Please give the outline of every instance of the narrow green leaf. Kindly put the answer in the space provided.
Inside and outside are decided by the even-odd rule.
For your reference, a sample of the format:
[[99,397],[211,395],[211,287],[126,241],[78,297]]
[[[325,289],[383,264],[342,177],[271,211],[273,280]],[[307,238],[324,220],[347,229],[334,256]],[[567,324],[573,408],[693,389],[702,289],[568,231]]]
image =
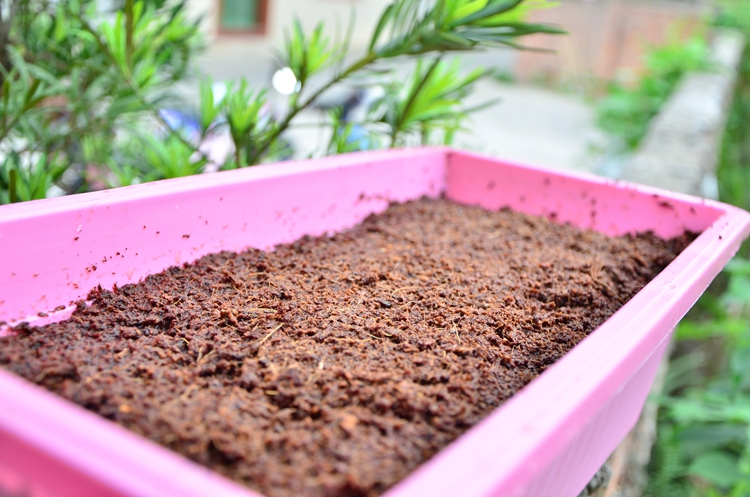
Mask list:
[[9,180],[8,187],[9,199],[10,203],[14,203],[18,202],[17,188],[18,184],[17,171],[14,167],[9,170]]
[[5,109],[7,109],[8,104],[10,96],[10,82],[6,77],[3,82],[2,93],[3,91],[3,100]]
[[386,27],[390,21],[393,14],[395,8],[395,4],[390,4],[384,11],[379,20],[372,37],[368,50],[372,53],[383,31]]
[[24,97],[24,108],[23,106],[24,111],[31,109],[34,105],[34,97],[41,83],[40,79],[34,79],[31,84],[26,93]]
[[65,8],[57,8],[56,12],[55,21],[55,26],[53,39],[58,43],[64,40],[65,36],[66,26]]
[[444,32],[439,35],[439,39],[444,42],[447,42],[448,46],[453,45],[448,49],[455,50],[467,50],[473,47],[477,43],[470,40],[463,36],[450,32]]
[[450,24],[450,28],[454,29],[459,26],[464,26],[476,23],[483,20],[511,10],[521,4],[523,0],[511,0],[507,2],[496,2],[489,4],[484,8],[472,14],[454,21]]
[[202,134],[205,136],[221,110],[221,105],[216,105],[211,79],[208,78],[201,81],[200,90],[200,99],[201,113],[200,111]]

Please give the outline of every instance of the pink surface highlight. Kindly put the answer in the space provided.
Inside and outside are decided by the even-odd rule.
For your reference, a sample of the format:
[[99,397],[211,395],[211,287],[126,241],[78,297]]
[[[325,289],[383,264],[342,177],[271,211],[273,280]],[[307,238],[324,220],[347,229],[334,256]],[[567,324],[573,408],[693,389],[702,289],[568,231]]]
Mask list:
[[[451,200],[496,209],[504,206],[613,235],[650,229],[662,236],[674,236],[687,229],[704,232],[667,269],[578,346],[491,415],[385,494],[389,497],[453,496],[472,497],[506,496],[575,497],[637,419],[673,327],[732,256],[750,229],[749,213],[715,202],[586,176],[555,172],[443,149],[420,149],[360,154],[174,180],[109,191],[0,208],[0,260],[13,262],[0,265],[0,321],[19,319],[83,298],[91,288],[137,281],[147,275],[218,250],[268,249],[306,234],[318,234],[346,229],[391,202],[444,193]],[[153,496],[258,496],[252,492],[114,424],[6,372],[0,372],[0,487],[26,481],[40,492],[58,492],[50,495]],[[64,316],[64,310],[34,322],[39,323]]]
[[17,475],[39,486],[52,495],[62,497],[180,496],[197,497],[211,495],[231,497],[260,497],[256,493],[234,483],[200,465],[194,463],[101,417],[10,374],[0,370],[0,383],[3,407],[0,412],[0,466],[15,470]]
[[98,285],[108,288],[135,282],[150,274],[223,250],[240,251],[249,247],[271,249],[277,244],[294,241],[304,235],[317,235],[352,227],[370,214],[384,210],[390,201],[403,201],[426,195],[436,196],[444,190],[445,158],[440,150],[411,150],[392,154],[376,153],[326,159],[320,161],[261,166],[231,172],[210,174],[94,193],[7,206],[0,209],[0,261],[0,282],[13,287],[14,291],[0,293],[0,321],[14,321],[45,313],[83,298]]
[[580,228],[594,230],[612,236],[651,230],[663,238],[670,238],[681,234],[686,230],[700,233],[724,212],[713,203],[694,197],[584,174],[567,172],[563,173],[543,168],[502,162],[500,168],[497,160],[466,153],[450,153],[446,197],[455,201],[495,210],[504,207],[534,215],[544,216],[559,223],[569,223]]
[[618,443],[625,437],[638,420],[641,409],[633,409],[633,406],[643,406],[647,398],[657,370],[669,342],[668,337],[625,385],[586,425],[571,441],[548,465],[549,470],[540,472],[538,477],[532,479],[526,487],[522,486],[516,490],[516,495],[533,495],[544,496],[577,497],[601,466],[613,451],[612,442]]

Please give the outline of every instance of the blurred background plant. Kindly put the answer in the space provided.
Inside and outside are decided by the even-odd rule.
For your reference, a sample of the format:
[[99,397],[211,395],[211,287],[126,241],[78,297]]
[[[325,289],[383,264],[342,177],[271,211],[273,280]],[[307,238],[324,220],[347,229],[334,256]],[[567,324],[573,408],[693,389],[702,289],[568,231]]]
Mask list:
[[[157,117],[152,111],[173,97],[171,91],[173,84],[186,77],[191,57],[201,46],[196,24],[188,21],[180,4],[168,7],[158,1],[141,2],[125,1],[121,9],[113,13],[101,12],[93,0],[57,2],[42,0],[5,0],[0,7],[3,14],[0,20],[0,80],[3,86],[0,107],[0,186],[9,193],[1,197],[10,201],[30,200],[10,192],[33,192],[31,199],[89,189],[88,176],[110,163],[115,143],[139,138],[127,131]],[[159,149],[168,145],[154,141],[144,143],[146,148]]]
[[[717,174],[721,199],[750,211],[750,125],[750,55],[750,49],[746,47],[739,70],[738,80],[733,103],[726,127]],[[750,3],[745,0],[722,0],[719,4],[721,8],[716,20],[717,26],[739,29],[745,36],[746,42],[750,43]],[[740,252],[744,257],[750,257],[750,245],[746,244]]]
[[727,276],[726,288],[717,298],[707,293],[700,304],[701,315],[683,321],[676,330],[677,352],[672,359],[661,403],[660,423],[652,460],[648,496],[750,496],[750,261],[738,257],[724,269]]
[[[649,485],[646,495],[650,497],[676,496],[737,497],[750,495],[750,259],[750,245],[746,243],[739,253],[676,330],[676,348],[671,361],[663,397],[659,399],[662,408],[659,415],[658,438],[652,454]],[[746,46],[740,67],[737,85],[723,140],[718,172],[720,200],[748,209],[750,205],[750,110],[750,49]],[[724,0],[719,3],[718,14],[713,23],[717,26],[739,29],[750,41],[750,3],[746,0]]]
[[597,121],[602,130],[619,140],[618,147],[625,151],[631,151],[636,149],[647,132],[649,123],[668,99],[683,76],[688,72],[710,69],[708,60],[709,50],[703,34],[696,34],[686,42],[682,41],[676,30],[669,35],[670,41],[664,45],[652,47],[645,54],[645,69],[633,86],[615,82],[610,84],[606,96],[597,104]]
[[[348,35],[333,40],[322,23],[307,33],[298,21],[292,25],[278,54],[289,91],[284,113],[272,112],[265,88],[250,88],[246,81],[229,82],[218,95],[211,81],[194,74],[193,59],[204,44],[196,19],[188,18],[183,1],[147,0],[118,0],[113,10],[103,10],[95,0],[0,0],[0,204],[253,165],[290,157],[284,133],[293,126],[301,112],[314,106],[326,91],[337,85],[401,87],[389,61],[414,59],[413,82],[402,91],[390,91],[373,103],[362,122],[351,122],[341,108],[329,111],[326,125],[333,135],[319,156],[366,148],[449,142],[471,110],[463,102],[485,71],[478,69],[464,76],[456,64],[441,60],[444,54],[502,46],[517,47],[517,38],[534,33],[562,33],[556,27],[522,22],[527,11],[554,5],[546,0],[396,0],[385,9],[374,31],[367,52],[353,59],[348,51]],[[189,106],[175,90],[175,84],[186,81],[200,86],[200,101],[193,124],[168,110]],[[219,133],[229,133],[233,150],[221,157],[212,156],[208,141]]]

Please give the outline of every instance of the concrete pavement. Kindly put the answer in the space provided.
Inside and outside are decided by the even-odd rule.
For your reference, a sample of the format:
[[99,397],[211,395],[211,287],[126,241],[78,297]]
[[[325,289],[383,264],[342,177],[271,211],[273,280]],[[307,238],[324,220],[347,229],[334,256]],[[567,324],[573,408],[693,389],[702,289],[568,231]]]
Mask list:
[[470,98],[469,106],[496,98],[501,99],[498,104],[473,114],[467,124],[468,131],[457,134],[455,146],[518,162],[556,168],[589,171],[593,170],[594,156],[590,150],[592,144],[602,143],[605,137],[596,126],[593,106],[578,95],[563,93],[537,87],[503,83],[488,79],[480,82],[474,95]]

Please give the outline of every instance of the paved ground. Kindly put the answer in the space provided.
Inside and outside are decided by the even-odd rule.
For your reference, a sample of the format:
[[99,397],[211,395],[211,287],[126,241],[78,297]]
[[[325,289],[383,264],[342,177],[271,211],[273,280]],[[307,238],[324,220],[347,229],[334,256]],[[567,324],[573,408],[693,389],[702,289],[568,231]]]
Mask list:
[[477,103],[494,98],[501,99],[498,104],[474,114],[469,125],[469,132],[460,134],[455,141],[457,146],[506,159],[519,162],[564,169],[591,170],[594,156],[589,152],[590,145],[602,142],[602,133],[596,128],[593,107],[578,96],[536,87],[500,83],[490,79],[480,83],[471,103]]

